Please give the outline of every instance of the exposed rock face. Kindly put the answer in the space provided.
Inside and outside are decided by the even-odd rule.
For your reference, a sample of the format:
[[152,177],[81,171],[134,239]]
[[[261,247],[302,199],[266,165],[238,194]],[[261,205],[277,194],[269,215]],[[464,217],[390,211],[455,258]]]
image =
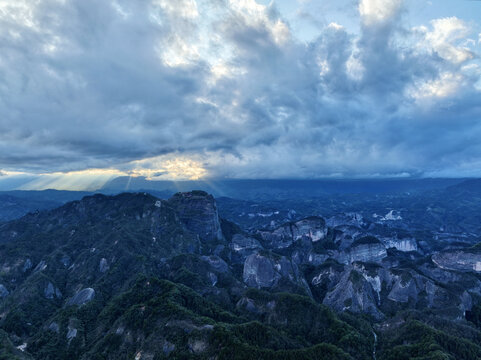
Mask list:
[[194,191],[187,193],[179,193],[173,196],[169,201],[169,202],[175,209],[180,219],[187,229],[198,235],[202,242],[216,240],[220,241],[223,238],[216,204],[213,196],[201,191]]
[[302,237],[296,241],[293,245],[290,250],[290,256],[293,262],[298,265],[307,264],[319,264],[323,262],[327,258],[326,255],[328,254],[316,254],[313,250],[313,244],[309,237]]
[[349,310],[356,313],[361,312],[371,314],[374,318],[379,319],[383,318],[383,314],[378,310],[377,305],[378,300],[370,282],[365,279],[362,274],[350,267],[343,275],[341,279],[334,289],[326,295],[323,303],[333,308],[338,311],[342,311]]
[[60,329],[60,328],[57,322],[52,322],[49,326],[48,328],[49,330],[54,332],[59,333]]
[[47,265],[45,261],[43,260],[35,267],[34,271],[36,272],[45,270],[47,267]]
[[80,306],[85,304],[89,302],[94,298],[95,294],[95,290],[91,288],[85,288],[80,291],[66,303],[70,306],[72,305],[76,305]]
[[60,260],[64,267],[66,267],[70,266],[71,262],[71,260],[69,256],[65,255],[60,259],[62,260]]
[[465,274],[451,271],[449,270],[443,269],[437,266],[433,263],[427,263],[419,267],[419,269],[423,274],[432,279],[438,282],[443,283],[447,283],[451,282],[455,283],[461,281]]
[[357,238],[361,237],[363,233],[361,229],[357,227],[350,225],[339,225],[334,228],[336,235],[336,242],[339,243],[339,249],[343,250],[347,249]]
[[323,283],[326,283],[328,289],[332,289],[341,279],[341,274],[344,270],[344,266],[339,264],[331,264],[329,265],[324,265],[321,270],[318,271],[316,275],[312,278],[311,283],[314,287]]
[[262,312],[256,305],[255,301],[249,298],[244,296],[237,302],[236,307],[243,310],[251,313],[258,314]]
[[23,267],[23,270],[22,270],[24,273],[31,269],[33,266],[33,265],[30,259],[26,259]]
[[163,353],[167,356],[172,352],[175,350],[175,345],[167,341],[163,344],[163,345],[162,349]]
[[284,225],[272,231],[260,231],[259,233],[262,237],[266,246],[270,249],[279,249],[286,248],[292,245],[293,241],[292,224],[287,224],[289,225]]
[[229,271],[229,267],[227,263],[224,260],[217,256],[202,256],[201,259],[202,259],[208,263],[212,268],[214,270],[217,272],[221,273],[225,273]]
[[442,269],[453,270],[467,272],[472,271],[477,272],[481,272],[481,253],[461,250],[453,251],[441,252],[437,253],[432,256],[432,261]]
[[326,221],[327,226],[334,228],[341,225],[349,225],[360,228],[364,227],[368,225],[366,221],[364,219],[361,214],[357,213],[346,213],[342,214],[339,214],[334,216],[330,218]]
[[274,262],[270,258],[257,254],[251,254],[246,260],[244,265],[243,278],[244,281],[248,286],[262,288],[268,288],[276,285],[279,280],[281,276],[278,271],[276,271]]
[[326,223],[324,219],[320,217],[311,217],[295,222],[292,228],[292,233],[294,241],[296,241],[304,237],[309,238],[312,242],[316,242],[325,238],[327,234],[327,230]]
[[457,294],[453,293],[449,293],[446,289],[437,285],[430,279],[412,270],[407,270],[399,274],[393,274],[392,279],[393,283],[387,298],[388,300],[399,303],[408,303],[417,304],[421,302],[426,306],[430,308],[442,308],[450,304],[458,306],[464,312],[466,308],[470,306],[470,300],[465,296],[468,294],[461,293]]
[[[322,254],[312,253],[313,252],[309,253],[307,259],[307,263],[308,263],[315,266],[323,264],[330,256],[327,254]],[[297,257],[297,253],[293,254],[293,260],[297,260],[296,255]],[[306,261],[298,261],[297,263],[299,264],[306,263]]]
[[[459,316],[463,316],[464,312],[471,309],[473,300],[470,293],[479,293],[481,289],[479,280],[467,274],[460,273],[456,274],[427,264],[421,267],[422,271],[433,278],[427,277],[422,273],[412,269],[392,269],[384,267],[384,263],[380,264],[374,264],[354,263],[348,266],[344,266],[331,262],[329,266],[322,265],[319,270],[310,280],[314,295],[319,298],[327,305],[339,311],[349,310],[353,312],[361,312],[370,314],[376,318],[382,318],[385,310],[390,311],[394,308],[402,309],[408,306],[420,306],[435,309],[441,309],[452,306],[457,307]],[[440,286],[438,282],[458,284],[462,281],[467,287],[461,292],[458,285],[450,289]]]
[[104,258],[103,257],[100,261],[99,266],[99,271],[102,273],[104,273],[109,270],[109,266],[107,260]]
[[205,352],[207,348],[208,344],[204,341],[197,339],[189,339],[188,345],[190,350],[195,354],[199,354]]
[[50,282],[49,282],[44,290],[44,294],[45,298],[49,299],[53,299],[55,294],[55,290],[53,284]]
[[347,248],[344,251],[333,253],[335,259],[340,262],[346,264],[350,264],[354,262],[374,262],[378,263],[387,256],[386,248],[377,238],[370,236],[366,236],[355,241]]
[[416,302],[418,298],[418,294],[420,291],[421,286],[422,288],[422,283],[417,281],[418,280],[409,276],[406,280],[402,277],[398,277],[393,286],[387,298],[392,301],[403,303],[407,303],[411,299]]
[[390,210],[385,216],[374,215],[375,218],[379,217],[379,220],[382,221],[398,221],[402,220],[402,218],[399,212],[399,211],[394,210]]
[[313,296],[317,301],[322,302],[328,292],[333,290],[336,285],[340,282],[345,266],[334,261],[328,261],[317,268],[316,272],[312,276],[307,279],[312,290]]
[[77,334],[78,330],[77,329],[72,327],[69,324],[68,329],[68,331],[66,336],[67,340],[71,341],[73,338],[77,337]]
[[267,247],[271,249],[280,249],[289,247],[295,242],[302,239],[308,239],[312,242],[316,242],[325,238],[328,230],[324,219],[320,217],[311,217],[292,223],[285,224],[278,228],[272,231],[259,231],[259,233],[262,237]]
[[253,314],[256,316],[260,315],[273,314],[276,308],[277,304],[275,299],[269,300],[271,299],[265,299],[261,300],[257,299],[255,300],[250,298],[246,296],[244,296],[237,302],[236,307],[238,310]]
[[255,253],[259,250],[263,249],[262,245],[254,238],[245,236],[241,234],[235,234],[232,239],[230,246],[232,252],[233,258],[232,256],[232,261],[236,263],[243,263],[248,256]]
[[62,298],[62,294],[58,288],[54,287],[54,285],[50,282],[49,281],[45,289],[44,290],[44,294],[45,298],[50,299],[58,298],[58,299]]
[[0,298],[3,298],[9,295],[9,292],[6,287],[2,284],[0,284]]
[[348,254],[350,263],[358,261],[365,262],[380,262],[387,254],[386,249],[384,245],[380,243],[373,243],[369,244],[362,244],[351,247],[351,248]]
[[290,284],[302,288],[309,292],[308,285],[302,277],[296,265],[285,257],[267,253],[265,254],[253,254],[247,257],[244,265],[243,278],[244,282],[250,287],[263,288],[273,288],[281,284],[279,283]]
[[218,279],[217,275],[211,272],[209,272],[208,275],[208,277],[212,286],[215,286],[217,284],[218,280]]
[[390,238],[386,239],[381,239],[381,240],[387,248],[395,248],[400,251],[405,252],[418,251],[418,245],[416,240],[412,238],[405,238],[401,239],[393,238]]

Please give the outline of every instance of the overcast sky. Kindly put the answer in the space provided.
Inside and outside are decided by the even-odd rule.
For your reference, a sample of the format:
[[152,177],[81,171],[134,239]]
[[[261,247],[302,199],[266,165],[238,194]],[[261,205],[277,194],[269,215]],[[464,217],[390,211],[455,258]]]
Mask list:
[[377,177],[450,177],[481,176],[481,1],[453,0],[205,0],[0,0],[0,187],[91,189],[118,175],[146,176],[152,179]]

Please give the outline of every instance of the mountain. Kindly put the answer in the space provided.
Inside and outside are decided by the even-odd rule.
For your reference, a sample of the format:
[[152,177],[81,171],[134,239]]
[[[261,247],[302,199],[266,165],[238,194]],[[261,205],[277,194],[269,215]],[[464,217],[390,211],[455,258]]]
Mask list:
[[295,180],[263,179],[215,180],[217,179],[192,181],[163,181],[149,180],[144,177],[117,177],[105,184],[99,191],[103,193],[113,194],[126,191],[159,191],[172,194],[179,191],[187,191],[193,188],[200,189],[213,194],[218,197],[227,197],[246,200],[273,199],[285,199],[308,198],[331,194],[401,194],[407,192],[420,192],[444,188],[455,185],[463,181],[463,179],[363,179],[356,180],[344,179]]
[[321,359],[472,359],[481,358],[481,315],[481,251],[479,246],[465,245],[439,247],[414,233],[383,224],[399,221],[395,213],[374,222],[352,212],[325,217],[314,215],[248,230],[220,217],[215,198],[203,191],[190,191],[163,200],[146,193],[123,193],[115,196],[91,195],[50,210],[39,211],[0,225],[0,358],[11,359]]
[[[26,350],[36,359],[92,358],[97,355],[108,359],[167,357],[183,358],[196,355],[223,354],[221,358],[234,358],[243,354],[256,354],[267,357],[296,358],[322,351],[327,358],[348,359],[351,353],[369,354],[372,339],[369,332],[362,333],[346,321],[340,320],[332,311],[309,298],[296,295],[268,293],[248,288],[232,266],[228,264],[231,251],[229,247],[232,236],[241,236],[234,225],[219,219],[213,198],[202,191],[174,195],[167,202],[145,194],[123,194],[112,197],[97,195],[66,204],[58,209],[31,214],[0,226],[1,289],[3,298],[1,326],[17,347],[26,344]],[[334,334],[352,334],[359,337],[358,344],[344,345]],[[310,308],[309,323],[305,322],[305,314],[299,308]],[[265,316],[257,316],[262,307]],[[286,319],[293,326],[285,327]],[[300,340],[299,334],[304,334],[306,339]],[[252,313],[252,305],[259,309]]]
[[28,213],[40,210],[52,209],[61,206],[67,202],[80,199],[90,193],[85,192],[49,190],[39,191],[28,191],[14,190],[0,192],[0,222],[3,222],[19,218]]
[[456,194],[468,193],[473,194],[477,194],[477,195],[481,194],[481,179],[469,179],[456,184],[452,185],[447,188],[447,191]]

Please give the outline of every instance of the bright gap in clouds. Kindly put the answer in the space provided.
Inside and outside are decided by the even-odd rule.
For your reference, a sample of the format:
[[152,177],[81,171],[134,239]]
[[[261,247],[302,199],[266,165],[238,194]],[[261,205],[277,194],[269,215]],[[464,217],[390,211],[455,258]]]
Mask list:
[[[70,190],[78,191],[83,190],[93,191],[99,189],[109,181],[119,176],[144,177],[148,180],[169,180],[173,181],[192,180],[200,180],[207,176],[207,171],[200,162],[183,157],[175,158],[156,157],[127,163],[120,168],[125,170],[113,169],[91,169],[61,173],[63,172],[40,174],[32,174],[17,172],[2,172],[4,177],[19,178],[27,176],[31,176],[35,178],[18,187],[18,189],[25,190],[43,190],[47,189]],[[2,177],[0,177],[0,187],[1,185]]]

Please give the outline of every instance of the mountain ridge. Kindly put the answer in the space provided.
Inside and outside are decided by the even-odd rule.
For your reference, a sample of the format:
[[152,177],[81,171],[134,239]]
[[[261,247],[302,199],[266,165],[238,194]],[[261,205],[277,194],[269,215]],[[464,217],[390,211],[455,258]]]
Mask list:
[[[0,327],[16,347],[25,345],[23,354],[38,359],[95,358],[116,359],[191,358],[248,359],[252,358],[271,359],[371,359],[374,341],[373,331],[380,335],[379,359],[390,359],[389,340],[383,327],[402,314],[408,318],[421,309],[444,321],[461,321],[465,314],[477,311],[481,282],[475,267],[459,272],[456,267],[460,252],[473,253],[474,249],[437,251],[424,247],[406,247],[393,238],[376,236],[370,223],[351,215],[327,220],[317,215],[288,221],[275,227],[246,231],[233,223],[220,218],[214,197],[202,191],[174,194],[170,199],[162,200],[146,193],[125,193],[113,196],[99,194],[88,196],[55,209],[31,213],[22,218],[0,225],[0,282],[5,290],[0,301]],[[468,358],[452,349],[458,338],[444,338],[437,343],[442,353],[462,359]],[[430,319],[418,317],[412,328],[424,329]],[[481,350],[468,339],[460,337],[472,352],[481,354]],[[475,335],[479,330],[463,319]],[[440,254],[434,263],[431,254]],[[396,325],[402,329],[410,321]]]

